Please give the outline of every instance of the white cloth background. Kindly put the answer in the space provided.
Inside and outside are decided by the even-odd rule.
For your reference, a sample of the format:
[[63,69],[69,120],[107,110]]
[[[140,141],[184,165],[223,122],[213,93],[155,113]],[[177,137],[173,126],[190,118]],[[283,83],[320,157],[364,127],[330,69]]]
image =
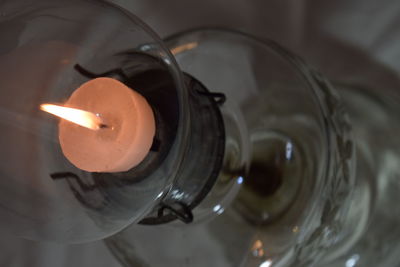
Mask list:
[[[140,17],[162,36],[193,27],[210,25],[225,26],[249,32],[259,36],[271,38],[289,48],[332,79],[396,92],[400,86],[400,26],[400,2],[395,0],[338,0],[332,1],[310,0],[146,0],[114,0]],[[48,244],[23,240],[0,232],[0,267],[121,267],[101,241],[73,246]]]

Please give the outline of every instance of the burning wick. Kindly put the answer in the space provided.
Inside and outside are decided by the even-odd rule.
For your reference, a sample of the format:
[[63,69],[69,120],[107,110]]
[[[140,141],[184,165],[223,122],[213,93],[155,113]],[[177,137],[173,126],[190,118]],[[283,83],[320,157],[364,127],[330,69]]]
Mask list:
[[103,121],[99,115],[94,113],[78,109],[72,108],[51,104],[43,104],[39,106],[41,110],[49,113],[71,122],[79,125],[86,128],[94,130],[100,130],[98,129],[109,128]]
[[40,104],[40,109],[61,118],[58,126],[59,142],[64,156],[76,167],[89,172],[122,172],[127,171],[141,163],[150,151],[155,133],[155,120],[153,112],[147,100],[141,95],[117,80],[110,78],[96,78],[85,83],[75,90],[67,101],[64,106],[51,104]]

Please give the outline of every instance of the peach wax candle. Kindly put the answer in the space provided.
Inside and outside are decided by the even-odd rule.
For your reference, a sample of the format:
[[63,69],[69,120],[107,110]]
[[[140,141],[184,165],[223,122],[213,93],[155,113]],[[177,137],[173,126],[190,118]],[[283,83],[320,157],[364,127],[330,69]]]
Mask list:
[[41,109],[62,118],[59,124],[59,140],[63,154],[76,167],[89,172],[121,172],[126,171],[138,165],[148,154],[152,144],[155,133],[155,120],[153,112],[149,104],[143,96],[117,80],[110,78],[96,78],[85,83],[75,90],[63,106],[48,104],[41,105]]

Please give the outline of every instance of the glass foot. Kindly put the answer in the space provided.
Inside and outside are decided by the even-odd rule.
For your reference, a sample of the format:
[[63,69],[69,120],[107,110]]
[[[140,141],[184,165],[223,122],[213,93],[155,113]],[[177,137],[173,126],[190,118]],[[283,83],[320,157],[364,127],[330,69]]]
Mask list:
[[329,83],[295,56],[272,41],[259,39],[234,31],[215,29],[203,29],[178,34],[166,39],[165,43],[174,55],[181,69],[201,82],[211,92],[224,94],[227,100],[220,108],[224,123],[226,138],[223,166],[215,184],[206,197],[193,211],[194,221],[188,225],[177,221],[155,226],[133,225],[106,241],[112,252],[127,266],[216,266],[221,267],[244,266],[309,266],[323,259],[327,253],[343,242],[354,231],[346,226],[349,216],[351,191],[354,187],[354,145],[349,131],[351,127],[340,99]]

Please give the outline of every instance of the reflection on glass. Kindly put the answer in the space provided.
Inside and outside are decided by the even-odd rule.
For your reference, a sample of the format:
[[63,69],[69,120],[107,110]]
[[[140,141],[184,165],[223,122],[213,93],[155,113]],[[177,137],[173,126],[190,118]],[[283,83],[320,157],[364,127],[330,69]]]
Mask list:
[[261,266],[259,267],[270,267],[272,263],[272,261],[271,260],[267,260],[265,261],[259,265]]

